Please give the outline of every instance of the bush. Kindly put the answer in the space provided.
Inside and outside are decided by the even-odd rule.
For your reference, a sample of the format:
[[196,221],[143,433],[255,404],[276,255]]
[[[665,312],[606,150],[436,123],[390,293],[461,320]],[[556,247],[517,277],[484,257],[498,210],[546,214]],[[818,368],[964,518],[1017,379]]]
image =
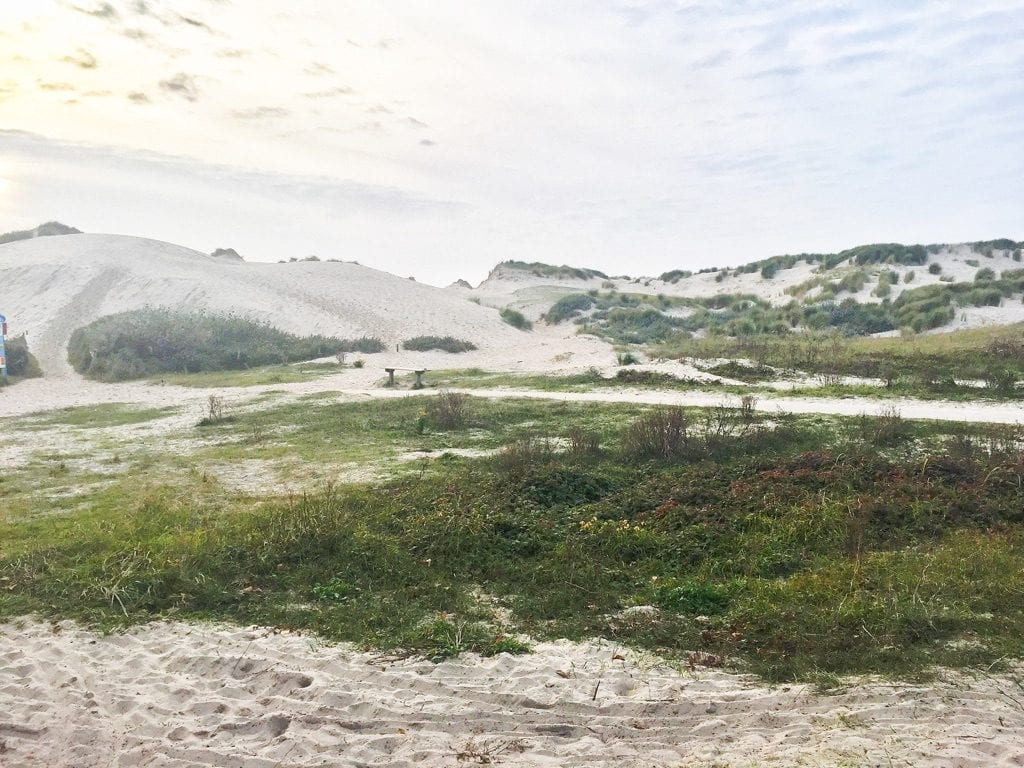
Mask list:
[[637,419],[628,426],[622,436],[622,450],[627,458],[633,460],[660,460],[665,461],[681,457],[690,453],[692,446],[689,431],[689,420],[682,408],[674,407],[655,411]]
[[929,265],[928,270],[930,274],[937,275],[941,273],[942,269],[941,264],[934,262]]
[[974,278],[974,282],[985,282],[994,280],[996,275],[993,269],[987,267],[978,270]]
[[585,294],[571,294],[560,298],[545,314],[543,319],[550,324],[556,324],[578,316],[583,312],[591,308],[595,302],[592,296]]
[[6,351],[8,375],[12,377],[25,378],[34,378],[43,376],[42,371],[36,359],[29,350],[26,336],[23,334],[15,337],[8,338],[5,345]]
[[458,339],[451,336],[440,337],[434,336],[419,336],[402,342],[402,348],[409,351],[426,351],[439,350],[451,353],[459,353],[476,350],[477,346],[469,341]]
[[636,365],[639,361],[631,352],[625,352],[617,354],[617,364],[620,366]]
[[469,417],[469,397],[462,393],[443,391],[437,394],[428,407],[428,413],[433,424],[440,429],[456,429],[465,426]]
[[527,319],[522,313],[514,309],[506,307],[500,311],[500,316],[503,321],[512,326],[521,330],[532,330],[533,326],[532,322]]
[[80,234],[81,230],[56,222],[47,222],[31,230],[12,231],[4,234],[0,234],[0,244],[30,239],[38,237],[63,235],[74,234]]
[[281,331],[266,323],[232,315],[217,315],[153,309],[141,309],[103,317],[73,332],[68,347],[68,359],[77,372],[87,377],[104,381],[116,381],[170,373],[188,373],[245,369],[258,366],[304,361],[351,351],[367,353],[383,351],[384,345],[378,338],[364,338],[349,340],[320,336],[301,337]]

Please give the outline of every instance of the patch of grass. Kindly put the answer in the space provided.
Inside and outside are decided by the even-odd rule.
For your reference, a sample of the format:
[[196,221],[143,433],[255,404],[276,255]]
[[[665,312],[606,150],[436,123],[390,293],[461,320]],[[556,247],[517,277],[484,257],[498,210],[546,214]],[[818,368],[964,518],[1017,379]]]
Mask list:
[[[307,363],[283,365],[267,366],[238,371],[224,371],[183,374],[166,374],[151,380],[155,383],[200,388],[242,387],[310,381],[320,377],[337,373],[343,370],[346,366],[334,363]],[[352,367],[363,367],[354,363]]]
[[449,336],[440,337],[434,336],[419,336],[402,342],[402,348],[411,351],[427,351],[438,350],[450,353],[459,353],[476,350],[477,346],[472,342]]
[[[516,632],[542,638],[601,636],[683,659],[693,652],[724,660],[776,680],[812,679],[861,671],[913,677],[935,665],[972,666],[1024,655],[1024,594],[1015,586],[1024,573],[1024,458],[1018,433],[978,427],[900,421],[900,441],[878,440],[856,419],[802,418],[714,409],[673,411],[625,406],[475,400],[468,424],[442,436],[508,446],[499,458],[438,463],[438,470],[369,486],[336,487],[291,498],[233,501],[218,487],[197,479],[189,487],[142,487],[132,477],[92,497],[78,515],[0,522],[0,616],[73,617],[109,628],[164,618],[228,620],[308,629],[329,638],[443,658],[469,650],[487,654],[526,650]],[[254,417],[313,461],[354,440],[386,445],[397,439],[416,440],[412,424],[424,401],[412,397],[386,403],[292,404],[241,416],[238,423],[209,428],[228,438]],[[588,429],[604,448],[567,451],[560,440],[573,426]],[[653,444],[673,450],[635,451],[631,429],[661,423]],[[622,607],[648,604],[660,606],[654,616],[622,617]],[[509,611],[514,630],[499,621],[494,605]]]
[[500,316],[503,321],[512,326],[521,330],[528,331],[533,329],[533,323],[526,318],[522,313],[509,307],[500,310]]
[[171,407],[157,408],[141,408],[127,403],[109,403],[86,406],[76,406],[33,414],[17,422],[18,429],[29,430],[45,429],[54,426],[64,426],[79,429],[91,429],[113,427],[142,423],[166,417],[176,412],[176,408]]

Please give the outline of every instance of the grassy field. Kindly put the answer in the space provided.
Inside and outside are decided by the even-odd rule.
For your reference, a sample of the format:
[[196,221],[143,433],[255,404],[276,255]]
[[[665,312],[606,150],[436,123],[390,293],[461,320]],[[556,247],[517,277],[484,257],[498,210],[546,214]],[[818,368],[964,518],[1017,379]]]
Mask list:
[[229,371],[214,371],[183,374],[166,374],[150,379],[152,383],[165,384],[199,388],[241,387],[304,382],[313,380],[320,377],[334,374],[346,369],[345,365],[333,363],[302,363],[294,364],[263,366],[245,370]]
[[[221,619],[310,629],[327,638],[441,658],[462,651],[522,651],[533,638],[604,636],[683,660],[750,669],[772,680],[811,679],[826,683],[845,673],[874,672],[907,677],[925,674],[934,665],[992,665],[1024,654],[1024,455],[1019,428],[905,422],[898,414],[853,419],[777,416],[768,421],[752,410],[689,410],[437,396],[343,403],[324,397],[247,408],[206,426],[146,439],[131,430],[167,415],[118,407],[16,419],[15,429],[90,425],[89,441],[34,454],[0,480],[0,616],[72,617],[111,628],[158,618]],[[234,487],[216,469],[252,465],[289,475],[316,466],[322,478],[299,493]],[[337,483],[337,469],[348,465],[372,469],[369,482]],[[408,453],[438,458],[399,462]]]

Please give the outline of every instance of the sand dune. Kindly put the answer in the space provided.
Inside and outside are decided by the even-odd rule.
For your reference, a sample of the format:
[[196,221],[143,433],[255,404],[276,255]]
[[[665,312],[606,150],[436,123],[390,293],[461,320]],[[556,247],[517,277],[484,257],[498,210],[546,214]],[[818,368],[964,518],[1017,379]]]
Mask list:
[[278,766],[448,766],[502,763],[513,766],[895,766],[1023,766],[1024,721],[1018,677],[953,675],[925,686],[866,681],[835,695],[821,695],[805,685],[768,687],[744,676],[708,670],[681,671],[608,643],[542,643],[531,656],[466,657],[436,665],[420,660],[391,660],[341,647],[324,647],[304,636],[263,630],[155,623],[128,633],[100,636],[67,622],[53,626],[38,623],[0,628],[0,765],[62,767],[129,766],[274,768]]
[[146,306],[164,306],[235,313],[262,319],[284,330],[302,334],[320,333],[345,337],[378,336],[392,348],[401,340],[420,335],[450,335],[470,340],[485,350],[500,350],[509,357],[534,346],[530,336],[503,323],[493,309],[482,307],[457,294],[348,262],[248,263],[213,257],[168,243],[125,236],[80,234],[36,239],[0,245],[0,310],[8,316],[13,334],[27,330],[31,347],[49,376],[68,372],[66,345],[73,330],[103,315]]

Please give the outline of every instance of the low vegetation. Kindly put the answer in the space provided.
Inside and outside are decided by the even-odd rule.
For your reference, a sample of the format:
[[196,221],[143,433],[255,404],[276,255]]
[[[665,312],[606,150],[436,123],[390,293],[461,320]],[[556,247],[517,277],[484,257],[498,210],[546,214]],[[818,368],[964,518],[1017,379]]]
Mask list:
[[52,221],[44,223],[33,229],[27,230],[12,231],[0,235],[0,244],[2,244],[41,237],[48,236],[75,234],[81,234],[80,230],[63,224],[59,222]]
[[[73,617],[112,628],[163,617],[217,619],[308,629],[331,639],[443,658],[469,649],[486,654],[527,650],[519,632],[539,639],[605,637],[682,659],[698,657],[758,672],[770,680],[819,679],[856,671],[915,677],[938,665],[990,667],[1024,655],[1024,595],[1016,586],[1024,574],[1024,458],[1020,429],[906,422],[897,413],[846,420],[758,414],[753,402],[745,409],[652,409],[440,397],[386,403],[302,404],[200,428],[217,435],[245,434],[250,419],[303,418],[283,439],[308,441],[314,457],[359,440],[464,441],[499,435],[505,450],[490,458],[436,461],[431,469],[375,484],[336,486],[298,496],[234,501],[204,479],[187,488],[141,485],[129,477],[72,514],[18,519],[5,512],[0,527],[5,546],[0,556],[0,616]],[[272,450],[274,446],[242,440],[217,450]],[[417,435],[418,414],[426,409],[436,434]],[[462,415],[442,426],[442,412]]]
[[281,331],[265,323],[230,315],[226,316],[155,309],[142,309],[103,317],[74,332],[69,341],[68,359],[77,372],[85,376],[104,381],[115,381],[156,376],[167,373],[189,373],[240,370],[267,365],[309,360],[345,352],[357,351],[366,353],[383,351],[383,344],[379,339],[367,338],[348,340],[319,336],[301,337]]
[[24,379],[41,377],[43,373],[38,362],[29,349],[27,338],[24,334],[7,338],[5,344],[8,374],[12,379]]
[[538,262],[528,262],[510,260],[501,262],[498,266],[516,270],[527,271],[536,276],[557,279],[570,279],[587,280],[595,278],[605,279],[609,278],[605,273],[593,269],[572,267],[566,265],[556,266]]
[[533,323],[529,320],[519,311],[509,307],[505,307],[500,312],[500,316],[503,321],[512,326],[521,330],[528,331],[533,329]]
[[476,350],[477,346],[472,342],[449,336],[440,337],[436,336],[419,336],[402,342],[402,348],[411,351],[428,351],[437,350],[452,353],[459,353]]

